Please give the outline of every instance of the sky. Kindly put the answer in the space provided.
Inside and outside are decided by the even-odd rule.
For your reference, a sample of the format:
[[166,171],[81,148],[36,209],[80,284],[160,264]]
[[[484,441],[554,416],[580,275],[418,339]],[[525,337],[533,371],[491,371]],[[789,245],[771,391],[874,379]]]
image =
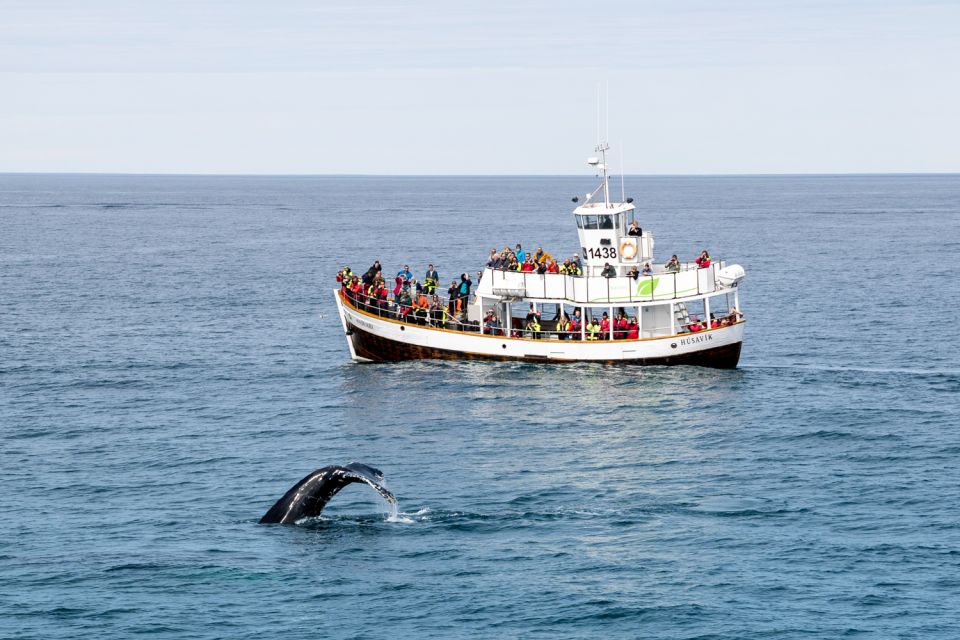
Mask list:
[[960,1],[772,0],[455,1],[205,0],[0,0],[0,172],[59,172],[450,175],[582,174],[597,141],[597,89],[605,91],[601,130],[612,146],[611,165],[629,174],[960,172]]

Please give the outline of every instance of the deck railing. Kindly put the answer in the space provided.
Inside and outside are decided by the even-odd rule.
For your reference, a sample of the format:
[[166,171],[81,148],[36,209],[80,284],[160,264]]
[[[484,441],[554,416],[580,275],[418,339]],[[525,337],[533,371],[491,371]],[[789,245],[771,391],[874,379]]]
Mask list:
[[[451,313],[449,300],[438,297],[443,304],[426,309],[416,308],[410,305],[402,305],[391,299],[383,300],[371,299],[364,294],[354,294],[345,288],[340,290],[344,304],[373,315],[412,325],[427,326],[437,329],[518,338],[565,340],[591,340],[589,330],[564,331],[557,329],[557,320],[540,321],[540,330],[535,332],[525,327],[524,318],[513,318],[509,332],[503,325],[488,329],[482,322],[471,322],[462,320],[456,313]],[[661,335],[650,336],[650,332],[657,332],[670,329],[668,325],[661,327],[642,326],[640,337],[666,337]],[[628,331],[621,329],[613,329],[613,340],[627,339]],[[676,325],[679,331],[676,335],[689,334],[691,322]],[[596,339],[602,341],[611,339],[609,331],[599,333]],[[734,324],[739,320],[735,318],[730,324]]]
[[485,269],[477,295],[511,295],[517,298],[527,298],[569,302],[578,305],[589,305],[648,302],[681,298],[712,293],[719,289],[715,278],[718,264],[714,263],[710,267],[703,269],[686,268],[677,273],[663,272],[635,278],[607,278],[600,276],[574,276],[550,273],[544,274]]

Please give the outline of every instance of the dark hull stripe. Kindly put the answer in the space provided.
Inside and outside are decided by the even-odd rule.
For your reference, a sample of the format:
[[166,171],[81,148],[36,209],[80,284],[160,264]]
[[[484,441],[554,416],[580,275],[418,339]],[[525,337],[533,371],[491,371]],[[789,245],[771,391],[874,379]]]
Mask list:
[[[560,360],[543,357],[522,357],[491,355],[465,352],[415,345],[375,335],[350,324],[350,334],[347,338],[352,340],[356,356],[376,362],[386,362],[423,359],[456,360],[526,361],[531,362],[575,363],[588,362],[583,360]],[[728,345],[665,357],[627,359],[621,360],[592,360],[588,361],[610,364],[658,365],[690,365],[724,369],[736,368],[739,360],[742,342]]]

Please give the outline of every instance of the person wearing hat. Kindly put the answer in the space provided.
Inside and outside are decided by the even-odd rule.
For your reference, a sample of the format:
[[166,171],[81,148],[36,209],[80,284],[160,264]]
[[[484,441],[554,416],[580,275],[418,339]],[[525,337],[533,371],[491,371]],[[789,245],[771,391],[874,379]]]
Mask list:
[[610,334],[611,324],[607,312],[603,312],[601,320],[599,326],[600,335],[600,339],[606,340],[610,338]]
[[595,341],[599,339],[600,327],[598,326],[596,318],[591,318],[591,319],[585,328],[586,336],[587,340]]

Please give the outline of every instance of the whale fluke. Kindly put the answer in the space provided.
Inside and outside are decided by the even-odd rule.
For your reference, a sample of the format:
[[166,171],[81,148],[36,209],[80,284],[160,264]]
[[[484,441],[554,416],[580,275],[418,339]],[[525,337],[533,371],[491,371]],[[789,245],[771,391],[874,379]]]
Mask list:
[[284,494],[266,513],[260,520],[260,524],[267,523],[292,524],[301,519],[318,516],[329,500],[345,486],[355,482],[361,482],[370,486],[390,503],[396,503],[396,497],[381,484],[385,478],[381,471],[364,464],[355,462],[344,466],[332,465],[315,470],[301,480]]

